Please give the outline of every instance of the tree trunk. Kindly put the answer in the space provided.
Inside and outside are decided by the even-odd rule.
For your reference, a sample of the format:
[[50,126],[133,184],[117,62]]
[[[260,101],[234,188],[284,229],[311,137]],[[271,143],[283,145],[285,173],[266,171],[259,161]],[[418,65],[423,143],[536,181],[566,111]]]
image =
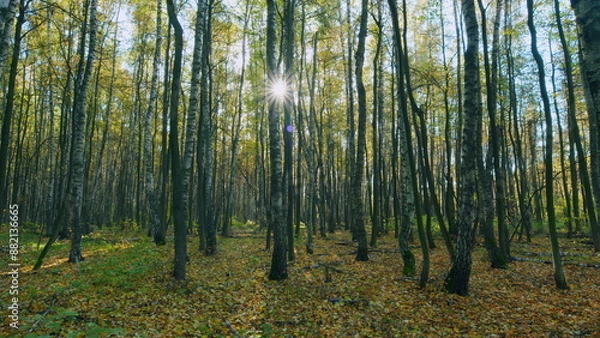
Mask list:
[[12,0],[2,3],[4,7],[0,7],[0,74],[4,74],[4,67],[8,57],[8,52],[10,44],[10,39],[12,31],[12,24],[15,15],[17,11],[17,6],[21,0]]
[[[9,156],[8,152],[11,139],[11,126],[15,103],[14,105],[16,82],[17,77],[21,42],[23,37],[21,33],[23,25],[25,22],[26,5],[24,0],[19,0],[19,12],[16,23],[13,50],[10,67],[9,76],[8,89],[5,99],[5,107],[0,138],[0,210],[4,210],[7,203],[8,186],[7,179],[8,174],[7,172]],[[8,39],[10,35],[12,18],[16,5],[16,1],[11,1],[8,9],[0,9],[0,20],[9,19],[5,22],[0,21],[0,61],[0,71],[6,58],[7,50],[4,44],[8,44]]]
[[358,130],[356,159],[352,176],[351,194],[352,214],[352,222],[354,225],[354,230],[355,238],[358,242],[358,247],[356,261],[368,261],[368,250],[363,211],[362,192],[362,183],[366,149],[366,92],[363,81],[363,69],[367,28],[368,0],[362,0],[360,23],[357,48],[355,56],[356,60],[355,74],[356,78],[358,105]]
[[[269,275],[269,279],[280,281],[288,278],[287,264],[287,227],[282,212],[283,187],[282,186],[282,166],[280,124],[277,103],[275,100],[269,100],[268,105],[270,165],[270,182],[271,188],[270,197],[270,223],[274,233],[274,247]],[[267,48],[266,52],[267,58],[267,83],[271,83],[277,80],[277,74],[275,53],[276,35],[276,9],[274,0],[267,0],[267,36],[266,40]]]
[[[353,177],[356,153],[355,126],[354,97],[354,83],[352,71],[352,63],[353,42],[351,12],[351,3],[349,0],[347,3],[346,23],[348,27],[348,33],[346,46],[347,50],[346,71],[346,90],[347,108],[346,115],[348,127],[347,134],[347,143],[348,143],[346,159],[346,192],[350,197],[352,192]],[[352,238],[355,239],[355,234],[353,208],[350,203],[345,203],[345,221],[346,229],[350,229],[352,234]],[[350,201],[351,197],[348,200]]]
[[78,69],[75,89],[73,113],[73,123],[71,157],[71,201],[73,210],[72,231],[72,240],[69,261],[77,263],[83,260],[82,251],[82,237],[83,233],[82,216],[83,189],[84,171],[84,152],[86,109],[87,97],[90,78],[95,57],[96,29],[97,24],[96,20],[97,0],[92,0],[88,3],[89,17],[89,40],[87,58],[84,55],[87,30],[85,21],[81,37],[79,50],[80,62]]
[[478,156],[482,155],[479,149],[481,137],[481,122],[482,118],[481,103],[481,86],[479,72],[479,32],[474,0],[462,0],[463,19],[465,24],[467,36],[467,44],[464,56],[464,122],[462,138],[462,149],[460,167],[460,174],[461,190],[459,196],[459,210],[457,222],[457,233],[456,252],[451,269],[445,280],[445,287],[451,293],[466,296],[469,291],[469,282],[471,270],[473,242],[472,238],[473,226],[476,218],[477,170]]
[[[497,60],[498,56],[498,38],[502,0],[497,0],[496,15],[494,19],[491,66],[487,40],[487,26],[485,8],[482,0],[478,0],[481,16],[481,23],[487,98],[487,108],[489,119],[490,136],[489,140],[490,148],[487,158],[486,169],[480,164],[480,178],[482,183],[480,187],[482,191],[481,196],[487,196],[480,201],[484,206],[482,225],[485,246],[493,268],[506,268],[506,261],[509,255],[508,231],[505,219],[505,192],[504,173],[501,166],[500,148],[501,140],[501,133],[496,121],[497,116],[498,72]],[[500,247],[496,241],[493,227],[494,201],[496,210]],[[495,195],[493,191],[494,186],[491,182],[495,182]]]
[[409,244],[414,216],[414,195],[412,190],[413,186],[411,182],[413,179],[409,172],[408,153],[412,151],[408,146],[407,141],[411,139],[407,134],[407,129],[404,117],[408,115],[408,110],[404,79],[404,75],[403,50],[399,25],[398,20],[398,13],[396,0],[388,0],[389,5],[392,18],[394,33],[394,43],[395,59],[397,68],[396,73],[396,83],[397,99],[399,103],[397,115],[397,134],[395,138],[399,140],[398,143],[401,161],[399,169],[398,182],[398,186],[396,190],[400,189],[400,195],[395,198],[401,202],[396,208],[401,214],[396,214],[396,218],[400,219],[398,239],[400,251],[403,259],[403,275],[408,276],[414,275],[416,269],[414,254],[410,251]]
[[168,145],[168,141],[169,109],[171,97],[169,88],[169,84],[171,69],[171,64],[169,56],[171,49],[171,27],[170,23],[167,27],[167,31],[165,53],[165,62],[163,78],[163,89],[162,105],[161,146],[161,171],[160,194],[160,206],[161,224],[165,232],[167,231],[169,223],[169,201],[168,197],[169,183],[169,174],[171,166],[170,155],[170,151]]
[[[582,60],[581,65],[583,82],[586,93],[586,102],[588,110],[590,125],[591,181],[595,202],[596,211],[600,214],[600,42],[598,38],[600,31],[600,2],[593,0],[571,0],[571,4],[574,9],[580,37],[582,54]],[[600,226],[597,219],[591,225],[595,251],[600,253]],[[590,195],[588,199],[592,199]]]
[[152,163],[152,137],[151,124],[153,116],[156,111],[158,74],[160,63],[160,57],[162,41],[162,29],[161,16],[162,8],[161,4],[162,0],[157,0],[156,39],[152,70],[152,76],[150,86],[150,99],[147,109],[144,124],[144,155],[145,177],[146,195],[150,216],[150,228],[154,238],[154,242],[158,245],[162,245],[166,244],[164,228],[160,221],[160,216],[158,200],[155,192],[153,166]]
[[[188,227],[190,227],[192,220],[189,202],[189,183],[190,179],[196,133],[196,122],[199,108],[201,76],[204,76],[203,71],[203,64],[204,60],[203,55],[203,39],[205,35],[207,19],[206,17],[207,11],[207,0],[198,0],[197,5],[195,23],[195,31],[192,61],[190,91],[185,130],[184,152],[182,160],[183,190],[184,213],[188,219]],[[198,138],[210,139],[198,133]]]
[[174,46],[175,50],[171,88],[170,113],[170,121],[169,150],[171,154],[171,175],[173,188],[172,195],[172,203],[174,226],[174,242],[175,246],[174,265],[173,275],[176,280],[184,280],[186,276],[187,244],[187,234],[183,204],[183,181],[178,140],[178,119],[179,97],[181,89],[181,75],[182,61],[183,39],[183,31],[176,14],[173,0],[167,0],[167,9],[170,23],[174,31],[175,41]]
[[[294,192],[293,169],[293,158],[292,154],[294,145],[293,134],[294,129],[291,118],[293,110],[294,98],[291,92],[285,95],[283,99],[284,113],[284,156],[283,189],[287,189],[287,197],[284,202],[284,213],[286,217],[288,256],[288,260],[295,261],[294,240],[293,230],[294,226]],[[295,0],[285,0],[284,30],[284,58],[285,67],[284,80],[287,85],[287,90],[291,91],[294,81],[294,40],[295,32],[294,28]]]
[[[504,37],[505,43],[506,72],[508,84],[508,93],[509,109],[512,121],[512,128],[510,128],[510,138],[514,154],[514,158],[516,170],[515,180],[517,185],[517,196],[519,212],[518,213],[519,221],[517,226],[528,231],[531,227],[532,219],[531,207],[529,200],[530,183],[527,174],[528,161],[524,156],[524,145],[520,130],[522,129],[519,122],[520,118],[518,108],[514,59],[512,53],[512,35],[506,32]],[[507,32],[513,29],[509,15],[511,11],[511,0],[507,0],[505,13],[506,29]]]
[[563,270],[556,227],[556,218],[554,206],[553,171],[553,154],[552,150],[553,142],[553,128],[550,104],[545,81],[545,73],[543,61],[537,47],[537,35],[534,23],[533,0],[527,0],[528,18],[527,22],[531,36],[531,50],[538,69],[538,74],[546,125],[546,132],[545,159],[546,208],[548,219],[548,225],[552,250],[554,269],[554,277],[556,285],[559,289],[568,289]]
[[237,104],[235,116],[236,121],[232,127],[232,145],[231,154],[228,171],[229,169],[225,207],[225,213],[223,219],[221,234],[223,236],[230,236],[230,229],[232,218],[232,199],[234,187],[234,179],[237,163],[237,150],[240,137],[240,132],[242,124],[241,120],[244,109],[244,88],[245,80],[246,58],[248,26],[250,19],[249,15],[250,9],[250,1],[246,0],[244,16],[244,22],[242,42],[241,53],[241,67],[240,80],[237,95]]
[[198,170],[198,198],[200,218],[199,222],[201,237],[205,239],[204,254],[211,255],[217,253],[217,249],[216,232],[217,234],[214,206],[214,188],[213,145],[211,90],[210,91],[211,81],[210,56],[212,43],[211,32],[212,30],[211,23],[213,0],[209,0],[203,33],[203,49],[201,59],[201,71],[202,73],[200,87],[201,118],[198,135],[198,152],[197,156]]
[[384,88],[383,87],[383,61],[381,49],[383,36],[382,13],[382,2],[378,2],[377,7],[377,21],[378,25],[377,44],[375,55],[373,62],[373,95],[372,134],[372,165],[373,209],[371,217],[372,223],[372,228],[370,245],[374,248],[377,244],[377,238],[383,233],[382,212],[382,208],[383,198],[382,194],[381,161],[381,141],[380,129],[382,112],[384,108],[383,103]]
[[317,203],[317,167],[315,163],[316,151],[316,137],[317,133],[316,128],[315,96],[317,71],[317,56],[319,36],[318,30],[314,35],[312,47],[313,51],[312,70],[312,75],[310,79],[309,92],[309,105],[308,128],[309,137],[307,138],[309,145],[308,149],[305,153],[309,173],[308,202],[309,217],[306,221],[307,234],[306,247],[307,253],[313,254],[314,250],[314,232],[317,222],[317,213],[316,209]]

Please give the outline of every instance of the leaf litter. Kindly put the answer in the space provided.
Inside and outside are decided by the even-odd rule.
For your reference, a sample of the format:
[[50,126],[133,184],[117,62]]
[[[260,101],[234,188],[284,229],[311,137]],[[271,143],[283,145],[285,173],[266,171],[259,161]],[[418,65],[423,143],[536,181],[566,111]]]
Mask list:
[[[443,288],[443,281],[451,264],[443,247],[432,251],[430,279],[426,289],[419,289],[415,278],[401,276],[402,262],[395,239],[390,234],[383,237],[367,262],[354,262],[353,244],[336,245],[350,237],[345,231],[315,239],[315,255],[305,253],[302,238],[296,245],[296,260],[289,265],[289,278],[282,282],[268,281],[270,253],[264,249],[264,235],[251,235],[221,238],[218,254],[208,257],[197,251],[197,237],[189,236],[188,250],[190,258],[186,282],[176,282],[171,277],[173,250],[172,243],[158,248],[148,239],[127,241],[129,234],[101,231],[84,240],[86,259],[76,266],[67,262],[68,245],[60,246],[49,255],[43,268],[37,272],[30,271],[37,251],[31,248],[29,255],[30,265],[22,267],[19,298],[19,334],[23,336],[96,337],[438,337],[600,337],[600,269],[579,264],[565,265],[566,277],[571,289],[563,292],[554,287],[551,266],[538,261],[515,261],[506,270],[490,269],[483,247],[477,246],[473,254],[473,265],[468,298],[447,294]],[[600,255],[591,254],[591,247],[564,239],[571,254],[563,255],[566,262],[571,258],[591,266],[600,264]],[[536,238],[533,244],[517,242],[512,244],[513,256],[545,256],[549,248],[544,238]],[[0,336],[14,335],[5,317]],[[8,289],[9,278],[2,278],[3,288]],[[7,308],[7,297],[3,297],[3,309]],[[413,250],[420,263],[419,250]]]

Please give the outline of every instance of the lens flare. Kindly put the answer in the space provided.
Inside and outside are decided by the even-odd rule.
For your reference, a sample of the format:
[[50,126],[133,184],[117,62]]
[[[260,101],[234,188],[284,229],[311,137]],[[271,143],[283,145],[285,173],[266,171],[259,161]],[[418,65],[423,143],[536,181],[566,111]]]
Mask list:
[[285,79],[277,78],[270,81],[269,80],[267,92],[268,94],[268,98],[273,101],[283,102],[291,97],[291,92],[289,84]]
[[282,98],[286,96],[287,90],[287,86],[286,82],[281,79],[279,79],[273,84],[272,89],[271,89],[274,96],[278,98]]

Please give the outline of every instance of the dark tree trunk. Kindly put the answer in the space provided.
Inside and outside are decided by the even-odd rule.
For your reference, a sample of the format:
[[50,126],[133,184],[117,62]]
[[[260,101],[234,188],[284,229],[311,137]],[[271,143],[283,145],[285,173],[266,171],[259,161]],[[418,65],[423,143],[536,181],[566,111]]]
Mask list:
[[146,113],[144,124],[144,158],[145,174],[146,196],[148,204],[148,208],[150,215],[150,228],[156,245],[166,245],[164,227],[161,225],[158,199],[155,192],[153,167],[152,162],[152,139],[151,124],[153,116],[156,110],[158,74],[160,63],[160,56],[162,41],[162,29],[161,16],[162,8],[161,4],[162,0],[157,0],[157,5],[156,38],[151,81],[150,86],[150,101]]
[[[11,138],[11,126],[14,109],[14,104],[16,84],[16,78],[18,71],[18,67],[20,51],[20,47],[22,39],[22,28],[25,21],[26,5],[24,0],[19,0],[18,7],[18,15],[15,30],[14,42],[9,74],[8,90],[5,97],[5,107],[0,137],[0,211],[6,208],[8,195],[7,172],[9,156],[9,145]],[[4,21],[0,21],[0,35],[0,62],[0,71],[6,58],[8,41],[7,41],[10,31],[12,19],[17,1],[10,1],[8,9],[0,8],[0,18]]]
[[[505,33],[504,40],[505,40],[506,62],[506,71],[508,83],[508,93],[509,109],[512,121],[512,125],[510,137],[511,142],[514,153],[514,158],[516,169],[515,179],[517,186],[517,196],[519,212],[518,213],[519,221],[517,227],[528,230],[531,228],[532,218],[531,206],[528,199],[529,198],[530,184],[527,174],[528,161],[524,156],[523,139],[520,132],[523,128],[520,127],[515,76],[515,70],[514,59],[512,53],[512,38],[511,34]],[[511,0],[507,0],[505,13],[506,31],[509,31],[513,28],[509,17]]]
[[317,69],[317,56],[319,36],[319,32],[316,32],[313,37],[313,59],[309,91],[309,102],[308,131],[310,136],[308,139],[309,147],[305,153],[306,161],[308,165],[309,176],[308,199],[308,217],[306,221],[307,234],[306,247],[307,253],[313,254],[314,250],[314,232],[317,222],[317,178],[318,170],[315,163],[316,151],[316,138],[312,135],[317,135],[316,126],[315,98]]
[[10,39],[12,31],[12,23],[20,0],[11,0],[5,3],[6,7],[1,7],[0,10],[0,73],[3,73],[5,64],[8,57],[8,52],[10,44]]
[[84,153],[85,133],[86,107],[89,84],[95,56],[96,30],[96,16],[97,4],[96,0],[91,0],[88,5],[89,17],[89,40],[87,56],[84,63],[85,44],[87,29],[84,22],[80,43],[79,52],[81,60],[77,73],[74,101],[73,114],[73,122],[71,157],[71,201],[73,210],[72,231],[72,240],[69,261],[77,263],[83,260],[82,251],[82,238],[83,232],[82,215],[84,168]]
[[160,194],[160,206],[161,224],[164,232],[167,231],[169,223],[169,199],[168,199],[170,163],[170,153],[168,145],[168,133],[169,115],[170,97],[169,85],[171,66],[170,57],[169,57],[171,50],[171,25],[169,24],[167,28],[165,55],[165,64],[163,78],[163,83],[162,112],[161,141],[161,171]]
[[[286,217],[288,256],[288,260],[292,261],[295,260],[294,242],[294,194],[293,167],[293,150],[294,145],[293,136],[293,126],[291,117],[294,109],[294,96],[287,92],[283,99],[284,113],[284,156],[283,189],[287,189],[287,195],[285,200],[283,201],[285,206],[283,209]],[[291,90],[294,80],[294,41],[295,31],[294,26],[295,4],[296,0],[286,0],[285,5],[284,28],[284,49],[285,67],[284,80],[288,87],[287,90]]]
[[[192,221],[191,212],[191,200],[189,196],[190,191],[189,187],[192,171],[192,165],[194,154],[196,132],[198,137],[198,143],[201,144],[200,137],[209,141],[210,138],[196,130],[196,123],[201,99],[200,95],[201,77],[206,76],[203,72],[204,52],[205,45],[204,40],[206,30],[207,18],[207,0],[201,0],[197,2],[194,32],[194,44],[193,48],[189,100],[187,115],[185,126],[185,138],[183,150],[184,150],[182,161],[183,181],[183,193],[184,209],[188,222],[188,228],[191,228]],[[199,196],[198,200],[203,204],[203,198]],[[201,125],[197,128],[201,129]]]
[[167,0],[167,8],[170,23],[174,31],[175,41],[174,45],[175,51],[173,69],[173,75],[171,87],[170,114],[169,150],[171,154],[171,175],[173,188],[172,195],[174,230],[174,240],[175,248],[173,277],[177,280],[184,280],[186,276],[187,244],[187,231],[185,221],[185,215],[183,207],[183,181],[178,139],[178,119],[179,97],[181,89],[181,75],[182,61],[183,39],[183,31],[176,14],[173,0]]
[[481,156],[480,145],[481,135],[477,134],[481,132],[482,113],[481,108],[481,86],[479,72],[479,32],[474,0],[462,0],[463,19],[465,24],[467,36],[467,44],[464,57],[464,123],[462,135],[462,149],[460,166],[461,184],[461,190],[459,194],[459,209],[457,223],[457,233],[456,252],[451,269],[445,280],[445,287],[450,292],[465,296],[468,295],[471,269],[473,242],[472,238],[473,228],[476,216],[477,172],[478,155]]
[[554,270],[554,275],[556,286],[560,289],[568,289],[563,270],[556,227],[556,218],[554,206],[553,171],[553,154],[552,150],[553,142],[553,128],[549,98],[546,87],[545,79],[546,79],[543,61],[537,47],[537,35],[534,23],[533,0],[527,0],[528,19],[527,21],[531,37],[531,50],[538,69],[538,76],[543,105],[545,120],[546,135],[545,155],[544,159],[545,163],[545,176],[546,208],[548,219],[548,225],[552,250]]
[[[600,39],[597,38],[600,34],[600,2],[593,0],[571,0],[571,4],[574,9],[578,27],[581,46],[582,61],[581,63],[582,75],[588,110],[590,125],[591,182],[595,203],[596,212],[600,213]],[[592,222],[591,227],[594,244],[594,250],[600,253],[600,226],[597,219]],[[592,196],[588,194],[588,200],[592,200]],[[587,184],[583,181],[584,189]]]
[[[352,191],[353,177],[356,153],[355,121],[354,102],[354,83],[352,71],[353,34],[351,29],[349,29],[347,39],[346,82],[346,88],[347,108],[346,115],[348,127],[347,134],[347,141],[348,145],[346,159],[346,180],[345,185],[346,193],[351,196]],[[345,205],[345,221],[346,229],[350,229],[352,234],[352,238],[355,239],[355,235],[353,208],[350,203],[351,197]],[[351,2],[348,0],[346,18],[348,27],[351,27]]]
[[[396,75],[398,100],[399,100],[398,122],[400,125],[401,149],[404,142],[405,156],[402,160],[405,164],[404,183],[411,192],[404,197],[413,201],[417,220],[417,226],[423,259],[419,282],[420,287],[424,288],[428,281],[430,261],[429,256],[429,247],[422,217],[421,197],[419,192],[416,160],[413,151],[412,139],[410,131],[410,120],[408,114],[407,96],[404,89],[405,88],[404,81],[406,78],[406,88],[409,92],[408,99],[410,99],[412,108],[416,114],[422,113],[416,104],[411,92],[410,79],[408,64],[400,33],[397,5],[395,0],[388,0],[393,24],[395,53],[398,70]],[[401,225],[400,242],[400,246],[405,266],[403,272],[405,275],[409,272],[407,268],[414,267],[414,259],[407,246],[406,229],[402,230],[407,225]],[[404,14],[404,25],[406,28],[407,18]],[[403,7],[406,8],[406,3],[403,1]],[[403,224],[408,220],[403,220]]]
[[[488,50],[487,35],[487,27],[485,7],[482,0],[478,0],[482,20],[481,27],[482,31],[486,89],[487,93],[487,108],[489,119],[490,136],[489,140],[490,146],[485,168],[480,164],[481,196],[485,196],[481,202],[484,208],[483,213],[482,228],[484,236],[484,242],[491,264],[492,268],[506,268],[506,262],[509,252],[508,232],[505,219],[505,191],[504,174],[501,164],[500,150],[501,134],[497,122],[498,70],[497,62],[498,48],[498,37],[502,0],[497,1],[496,14],[494,22],[491,62]],[[500,246],[498,246],[493,229],[494,202],[497,216],[498,230]],[[495,195],[493,191],[495,185]]]
[[217,242],[216,237],[217,229],[215,214],[214,191],[214,171],[213,138],[211,92],[210,88],[211,82],[210,56],[212,47],[212,28],[211,23],[213,0],[208,0],[207,8],[205,10],[205,23],[203,26],[203,47],[201,59],[201,72],[200,95],[201,113],[198,137],[198,152],[197,156],[198,168],[198,187],[199,185],[198,198],[200,218],[199,223],[201,236],[205,241],[203,250],[206,255],[211,255],[217,253]]
[[381,143],[382,135],[380,135],[381,118],[383,109],[383,80],[382,41],[383,37],[382,14],[382,2],[378,2],[377,8],[377,20],[378,26],[377,45],[375,55],[373,62],[373,99],[372,130],[372,169],[373,173],[372,177],[373,197],[373,209],[371,217],[372,223],[372,228],[370,244],[372,247],[376,247],[378,238],[383,232],[382,211],[383,195],[382,197],[381,152]]
[[[270,206],[270,223],[274,233],[274,247],[269,275],[269,279],[280,281],[288,278],[287,264],[287,228],[285,220],[282,213],[283,196],[282,177],[283,179],[282,167],[281,144],[280,123],[276,100],[269,100],[268,104],[270,165],[270,183],[271,187]],[[267,34],[266,38],[267,50],[267,83],[271,83],[277,79],[277,74],[275,53],[276,35],[276,9],[274,0],[267,0]]]
[[368,255],[367,237],[364,222],[362,194],[362,183],[366,149],[366,92],[363,81],[363,69],[367,28],[368,0],[362,0],[360,23],[357,48],[355,56],[356,62],[355,74],[356,78],[358,105],[358,130],[356,159],[352,176],[351,194],[352,206],[352,222],[354,225],[354,236],[358,243],[358,247],[356,261],[368,261]]

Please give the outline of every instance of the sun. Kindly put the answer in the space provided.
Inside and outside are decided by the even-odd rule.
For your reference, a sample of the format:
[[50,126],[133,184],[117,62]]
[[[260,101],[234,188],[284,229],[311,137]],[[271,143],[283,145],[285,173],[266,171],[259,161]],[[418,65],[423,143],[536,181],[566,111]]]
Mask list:
[[287,85],[285,81],[281,79],[277,79],[273,84],[271,90],[273,95],[278,98],[282,98],[286,96],[287,92]]
[[270,99],[280,101],[284,101],[290,94],[290,90],[287,81],[281,78],[277,78],[270,82],[268,86],[268,93]]

